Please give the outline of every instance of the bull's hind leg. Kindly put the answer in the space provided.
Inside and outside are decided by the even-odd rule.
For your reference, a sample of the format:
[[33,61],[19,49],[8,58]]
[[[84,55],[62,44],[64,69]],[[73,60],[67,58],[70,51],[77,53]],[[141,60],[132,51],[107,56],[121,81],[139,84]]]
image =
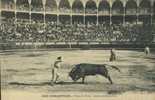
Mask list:
[[112,85],[113,83],[111,77],[109,75],[105,78],[109,78],[108,79]]
[[113,83],[113,82],[109,74],[105,74],[107,75],[101,75],[103,76],[109,80],[112,85]]
[[106,70],[106,65],[104,70],[103,68],[103,70],[101,74],[103,76],[109,80],[111,84],[113,84],[112,80],[109,74],[107,68]]

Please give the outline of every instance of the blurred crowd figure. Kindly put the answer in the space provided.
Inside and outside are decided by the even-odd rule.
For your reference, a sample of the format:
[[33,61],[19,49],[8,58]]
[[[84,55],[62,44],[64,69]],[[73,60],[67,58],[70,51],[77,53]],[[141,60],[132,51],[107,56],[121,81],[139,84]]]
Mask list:
[[144,50],[144,52],[146,55],[150,54],[150,49],[147,45]]

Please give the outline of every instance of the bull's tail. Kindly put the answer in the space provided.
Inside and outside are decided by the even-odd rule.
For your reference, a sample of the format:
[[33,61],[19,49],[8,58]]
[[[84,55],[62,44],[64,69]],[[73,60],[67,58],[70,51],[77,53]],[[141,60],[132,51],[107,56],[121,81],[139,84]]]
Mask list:
[[119,72],[121,72],[119,68],[113,65],[103,64],[106,66],[108,66],[118,71]]

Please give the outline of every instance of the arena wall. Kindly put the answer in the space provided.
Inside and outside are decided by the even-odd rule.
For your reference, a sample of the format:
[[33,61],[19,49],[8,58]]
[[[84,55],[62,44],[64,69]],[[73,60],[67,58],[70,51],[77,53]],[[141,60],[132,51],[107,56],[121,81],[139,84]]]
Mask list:
[[[47,16],[49,15],[56,18],[51,20],[54,21],[61,22],[59,16],[68,16],[68,20],[70,20],[71,25],[72,23],[73,19],[75,19],[71,17],[78,16],[84,16],[83,20],[87,19],[85,16],[97,16],[94,23],[99,24],[100,21],[101,23],[99,16],[103,17],[107,17],[108,15],[109,22],[110,24],[113,23],[112,18],[113,20],[112,16],[114,16],[114,19],[117,20],[118,20],[117,16],[119,16],[121,18],[121,22],[124,23],[130,19],[134,16],[134,18],[137,19],[133,21],[140,21],[143,19],[144,19],[148,20],[151,24],[155,22],[154,20],[155,20],[154,14],[155,10],[154,4],[155,0],[1,0],[1,11],[0,9],[1,15],[1,19],[5,18],[6,17],[11,17],[6,15],[10,15],[13,17],[17,18],[21,18],[26,17],[26,19],[29,19],[30,23],[32,19],[36,19],[32,17],[39,16],[39,18],[43,21],[41,22],[45,22]],[[83,23],[83,24],[87,24],[84,20]],[[91,7],[94,10],[90,11]],[[107,5],[107,7],[106,8],[103,6]],[[78,12],[79,9],[81,9],[81,13],[80,11]],[[23,8],[21,7],[24,6]],[[115,18],[116,15],[116,19]]]

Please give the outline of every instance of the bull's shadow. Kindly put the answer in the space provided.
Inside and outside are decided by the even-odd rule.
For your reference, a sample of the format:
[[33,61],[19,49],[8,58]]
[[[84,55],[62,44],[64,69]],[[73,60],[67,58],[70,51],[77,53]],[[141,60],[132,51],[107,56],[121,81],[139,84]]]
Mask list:
[[[49,86],[54,85],[66,85],[79,84],[84,84],[81,82],[66,82],[62,81],[60,82],[56,82],[58,83],[51,84],[51,82],[47,82],[35,83],[29,83],[15,82],[10,82],[9,85],[13,85],[24,86],[42,86],[51,85]],[[86,82],[85,84],[87,84]]]
[[56,84],[62,85],[66,85],[79,84],[86,84],[88,83],[76,82],[68,82],[60,81],[62,82],[57,82]]

